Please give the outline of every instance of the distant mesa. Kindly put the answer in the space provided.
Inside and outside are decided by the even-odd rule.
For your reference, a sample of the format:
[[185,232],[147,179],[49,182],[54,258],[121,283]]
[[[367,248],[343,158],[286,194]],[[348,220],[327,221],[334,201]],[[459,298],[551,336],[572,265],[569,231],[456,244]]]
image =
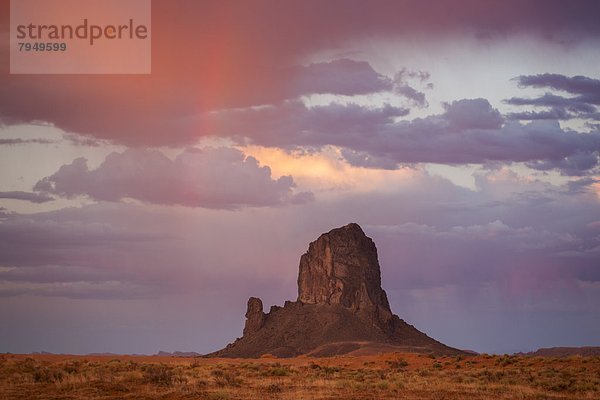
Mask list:
[[177,351],[173,352],[159,351],[159,352],[155,354],[155,356],[164,357],[198,357],[202,355],[200,353],[192,352],[187,352]]
[[308,251],[300,257],[298,281],[298,297],[296,301],[286,301],[284,307],[272,306],[268,313],[264,313],[262,300],[252,296],[248,302],[243,336],[222,349],[205,356],[212,357],[254,358],[269,354],[277,357],[350,355],[366,355],[398,351],[455,355],[468,353],[445,345],[427,336],[392,313],[385,291],[381,288],[381,277],[376,246],[371,238],[367,237],[358,224],[352,223],[323,234],[309,245]]
[[600,347],[588,346],[582,347],[561,347],[541,348],[533,352],[525,353],[519,353],[519,355],[531,356],[550,357],[559,357],[582,356],[600,356]]

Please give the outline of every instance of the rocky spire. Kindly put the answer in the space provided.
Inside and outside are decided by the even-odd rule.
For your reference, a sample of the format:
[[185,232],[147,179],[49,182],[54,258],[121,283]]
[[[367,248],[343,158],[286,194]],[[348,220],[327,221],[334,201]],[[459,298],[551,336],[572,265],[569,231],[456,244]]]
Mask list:
[[257,331],[264,325],[265,315],[263,308],[263,304],[260,298],[254,297],[250,297],[248,301],[247,310],[245,315],[246,319],[245,326],[243,332],[244,335],[247,335]]
[[316,304],[339,305],[370,320],[375,319],[383,323],[392,315],[385,291],[381,287],[381,278],[376,246],[372,240],[366,236],[359,225],[355,223],[351,223],[321,235],[316,241],[310,243],[308,251],[301,256],[299,269],[298,284],[298,301],[305,304]]
[[293,357],[302,354],[320,356],[358,353],[367,354],[395,351],[431,352],[454,355],[465,353],[444,345],[427,336],[392,313],[385,292],[381,287],[381,279],[376,246],[357,224],[352,223],[324,234],[310,244],[307,252],[301,256],[298,280],[298,301],[286,301],[283,307],[273,306],[264,314],[262,301],[256,297],[251,297],[248,302],[243,336],[220,350],[206,355],[210,357],[259,357],[267,353],[277,357]]

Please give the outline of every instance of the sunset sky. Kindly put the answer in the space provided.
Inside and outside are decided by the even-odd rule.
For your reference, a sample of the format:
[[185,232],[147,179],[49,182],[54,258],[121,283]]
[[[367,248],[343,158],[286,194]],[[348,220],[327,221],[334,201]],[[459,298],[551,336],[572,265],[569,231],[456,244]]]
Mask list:
[[248,296],[260,296],[267,307],[295,298],[299,257],[320,233],[356,221],[378,246],[383,281],[393,312],[422,331],[450,346],[482,352],[514,352],[552,346],[600,346],[600,1],[360,1],[348,0],[152,1],[152,73],[148,75],[9,75],[9,1],[0,1],[0,352],[121,353],[155,353],[160,350],[210,352],[241,336]]

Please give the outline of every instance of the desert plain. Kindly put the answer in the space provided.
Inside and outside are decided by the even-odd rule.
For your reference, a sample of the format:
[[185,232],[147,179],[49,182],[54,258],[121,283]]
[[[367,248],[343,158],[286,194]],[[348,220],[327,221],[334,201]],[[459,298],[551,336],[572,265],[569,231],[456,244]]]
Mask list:
[[231,400],[238,399],[469,399],[600,399],[600,356],[538,357],[515,355],[438,356],[424,354],[390,353],[370,356],[356,356],[275,358],[267,355],[258,359],[234,359],[191,357],[127,356],[19,355],[0,354],[0,398],[9,400],[52,399],[162,399],[167,400],[192,399]]

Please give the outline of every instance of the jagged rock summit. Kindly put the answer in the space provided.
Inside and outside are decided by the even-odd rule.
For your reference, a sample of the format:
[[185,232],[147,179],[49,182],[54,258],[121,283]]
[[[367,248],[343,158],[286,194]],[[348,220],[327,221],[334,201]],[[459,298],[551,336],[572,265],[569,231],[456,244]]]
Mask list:
[[307,253],[301,256],[299,269],[298,284],[298,302],[305,304],[340,305],[361,317],[366,321],[373,323],[387,323],[392,316],[386,293],[381,287],[381,279],[376,247],[373,241],[366,236],[358,224],[352,223],[322,235],[314,242],[310,243]]
[[465,354],[460,350],[449,347],[427,336],[392,313],[385,291],[381,288],[381,277],[376,245],[355,222],[321,235],[316,241],[310,243],[308,251],[301,256],[298,279],[298,297],[295,302],[286,301],[284,307],[272,306],[269,313],[264,313],[262,301],[254,296],[249,299],[243,336],[223,349],[207,355],[213,357],[258,357],[267,354],[279,357],[293,357],[299,355],[327,356],[345,354],[359,355],[397,351],[421,352],[443,354]]

